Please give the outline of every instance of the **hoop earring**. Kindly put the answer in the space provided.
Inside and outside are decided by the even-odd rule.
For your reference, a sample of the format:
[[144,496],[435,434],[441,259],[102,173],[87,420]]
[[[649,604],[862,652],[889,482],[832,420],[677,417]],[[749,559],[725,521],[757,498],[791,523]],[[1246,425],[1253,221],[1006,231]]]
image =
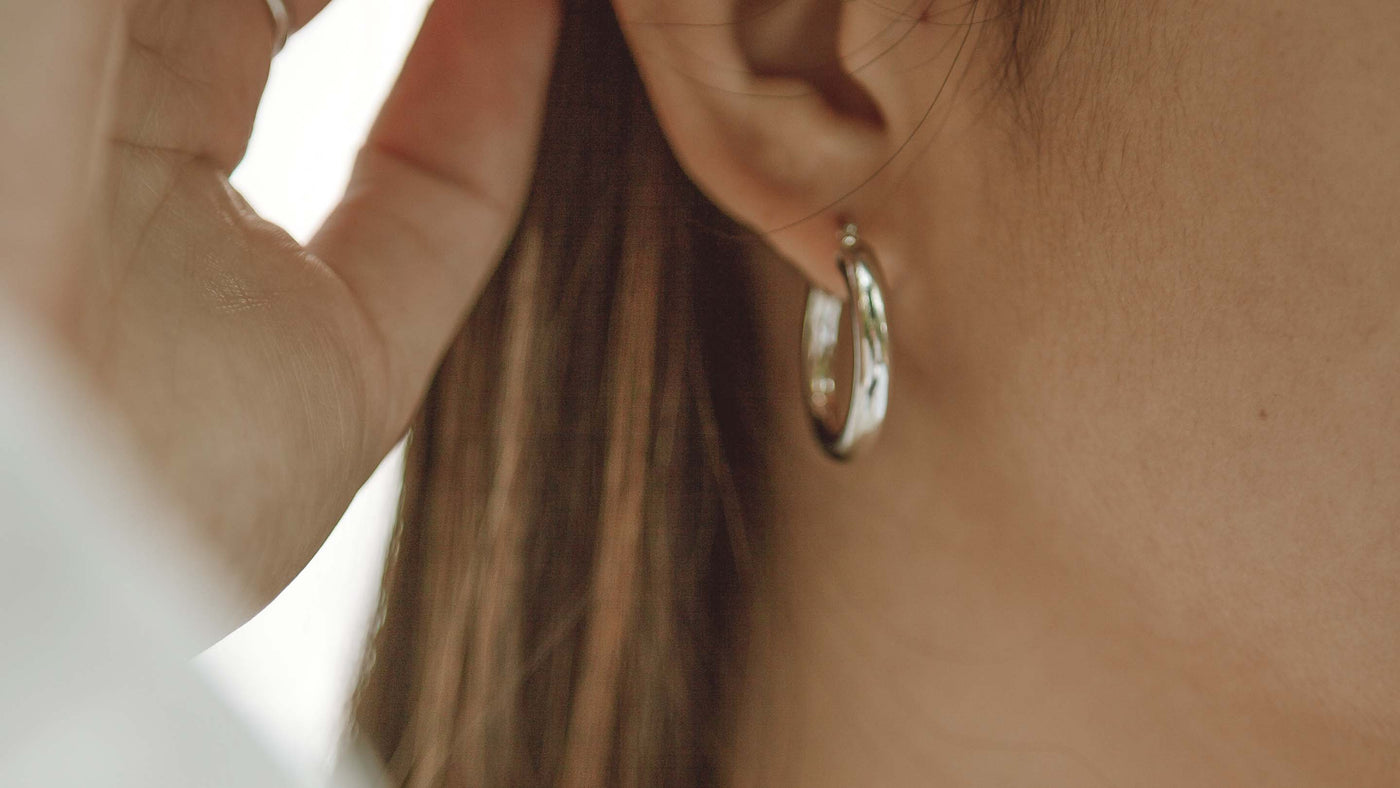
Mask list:
[[806,401],[817,437],[828,454],[838,460],[847,460],[874,438],[885,419],[890,381],[890,341],[879,265],[872,250],[860,240],[854,223],[843,227],[836,257],[837,264],[847,285],[853,355],[850,401],[843,420],[839,421],[834,413],[836,382],[832,374],[832,364],[838,341],[843,303],[841,299],[817,287],[809,287],[802,334],[802,354]]

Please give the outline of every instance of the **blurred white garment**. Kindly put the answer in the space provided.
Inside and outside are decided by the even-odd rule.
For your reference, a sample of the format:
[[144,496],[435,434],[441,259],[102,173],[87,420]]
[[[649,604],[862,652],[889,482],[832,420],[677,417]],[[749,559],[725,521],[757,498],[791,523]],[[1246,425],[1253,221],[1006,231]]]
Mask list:
[[[61,359],[0,295],[0,786],[18,788],[280,787],[296,784],[192,669],[188,659],[215,639],[223,584],[207,558],[177,542],[168,511],[140,476],[115,431]],[[343,772],[337,786],[369,784]]]

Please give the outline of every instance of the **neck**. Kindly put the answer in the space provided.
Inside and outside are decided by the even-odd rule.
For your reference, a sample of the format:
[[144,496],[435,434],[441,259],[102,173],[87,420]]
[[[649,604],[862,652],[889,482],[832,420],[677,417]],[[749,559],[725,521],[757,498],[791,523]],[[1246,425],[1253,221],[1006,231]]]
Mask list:
[[743,684],[739,691],[730,782],[733,786],[928,786],[932,781],[961,786],[1062,786],[1111,785],[1374,784],[1338,779],[1337,770],[1363,761],[1370,743],[1319,721],[1281,714],[1230,690],[1239,678],[1201,658],[1210,645],[1170,643],[1136,613],[1129,584],[1082,569],[1071,547],[1056,540],[1056,515],[1029,502],[1017,481],[1016,454],[996,419],[977,418],[986,394],[923,381],[916,364],[897,345],[889,419],[872,450],[846,465],[829,461],[816,448],[799,395],[797,337],[805,285],[782,265],[758,265],[773,391],[768,465],[772,470],[773,509],[764,524],[767,559],[752,610]]

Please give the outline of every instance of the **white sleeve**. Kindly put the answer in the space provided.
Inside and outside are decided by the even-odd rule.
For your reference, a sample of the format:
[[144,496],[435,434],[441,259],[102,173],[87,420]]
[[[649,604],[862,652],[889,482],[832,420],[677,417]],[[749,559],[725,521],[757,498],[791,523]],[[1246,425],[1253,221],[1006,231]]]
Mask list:
[[6,305],[0,302],[0,786],[47,788],[281,787],[296,784],[190,666],[188,659],[212,641],[222,585],[207,558],[175,542],[176,529],[160,526],[173,515],[140,476],[112,426],[56,354]]

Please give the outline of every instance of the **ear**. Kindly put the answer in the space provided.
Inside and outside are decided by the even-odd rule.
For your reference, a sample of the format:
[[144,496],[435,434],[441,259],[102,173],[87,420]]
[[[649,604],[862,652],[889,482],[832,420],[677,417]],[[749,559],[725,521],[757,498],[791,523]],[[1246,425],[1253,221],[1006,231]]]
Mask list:
[[[892,187],[911,161],[895,161],[927,118],[939,84],[956,58],[942,56],[964,26],[945,23],[931,11],[932,0],[911,0],[918,5],[899,11],[894,3],[829,0],[614,0],[620,24],[631,46],[657,115],[682,166],[709,197],[741,223],[763,234],[774,249],[797,265],[811,282],[840,295],[845,289],[834,263],[839,228],[846,220],[858,223],[862,236],[880,246],[881,235],[895,231],[888,215]],[[889,279],[897,278],[890,259],[884,259]]]

